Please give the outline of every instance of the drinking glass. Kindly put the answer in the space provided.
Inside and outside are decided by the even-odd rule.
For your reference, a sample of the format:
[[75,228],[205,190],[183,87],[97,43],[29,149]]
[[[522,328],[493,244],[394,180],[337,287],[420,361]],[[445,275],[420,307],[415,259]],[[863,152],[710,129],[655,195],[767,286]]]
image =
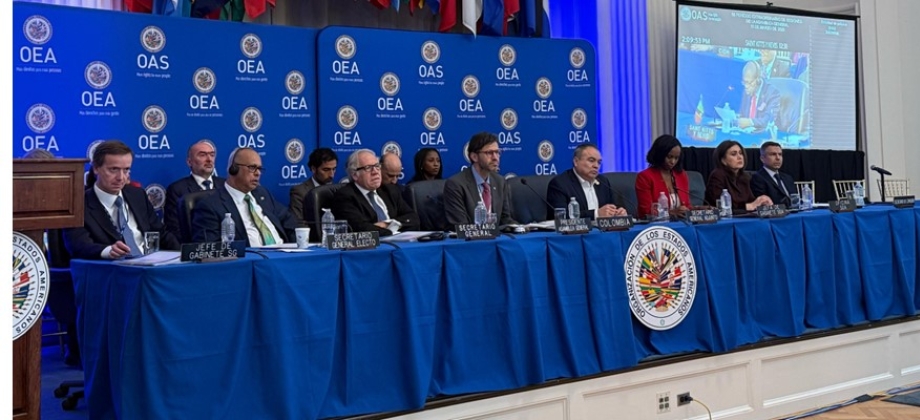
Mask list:
[[801,202],[800,195],[796,193],[792,194],[790,194],[790,209],[799,209]]
[[159,245],[160,237],[159,232],[144,232],[145,250],[145,254],[150,254],[159,251]]

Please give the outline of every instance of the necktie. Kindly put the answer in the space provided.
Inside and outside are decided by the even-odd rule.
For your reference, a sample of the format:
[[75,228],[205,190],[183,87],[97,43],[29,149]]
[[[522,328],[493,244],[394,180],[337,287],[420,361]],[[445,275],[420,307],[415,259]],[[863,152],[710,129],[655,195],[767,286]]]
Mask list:
[[131,250],[131,255],[142,255],[139,247],[135,239],[134,234],[128,223],[127,216],[124,210],[124,204],[122,196],[118,196],[115,201],[116,211],[116,217],[118,221],[118,226],[119,232],[122,236],[125,243]]
[[248,206],[251,217],[259,232],[262,238],[264,245],[273,245],[276,243],[271,232],[266,225],[252,203],[252,198],[248,193],[244,199]]
[[774,173],[774,178],[780,188],[781,188],[787,197],[789,194],[780,178],[779,173]]
[[376,214],[378,222],[383,221],[387,219],[386,215],[375,199],[376,195],[375,191],[370,191],[366,194]]
[[749,112],[749,118],[753,119],[754,118],[756,117],[756,107],[757,99],[756,95],[751,97],[751,102]]
[[211,188],[212,183],[210,180],[206,180],[202,182],[202,184],[204,188],[204,190],[210,190]]
[[483,203],[488,211],[491,212],[492,207],[491,196],[491,190],[489,182],[482,182],[482,195]]

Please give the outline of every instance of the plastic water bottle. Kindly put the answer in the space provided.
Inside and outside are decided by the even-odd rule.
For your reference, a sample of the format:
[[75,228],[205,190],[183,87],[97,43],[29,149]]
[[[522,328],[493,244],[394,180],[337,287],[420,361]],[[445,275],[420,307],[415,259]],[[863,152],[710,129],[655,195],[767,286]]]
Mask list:
[[865,204],[865,192],[864,187],[862,181],[858,181],[854,187],[854,196],[856,203],[857,207],[863,207]]
[[811,210],[813,206],[813,201],[814,199],[813,192],[810,187],[806,184],[804,185],[802,190],[801,205],[801,210]]
[[575,197],[571,197],[568,206],[568,213],[569,219],[575,219],[580,217],[580,206]]
[[732,218],[732,199],[730,193],[724,188],[720,197],[720,216],[723,218]]
[[474,223],[477,225],[481,225],[485,223],[487,218],[487,210],[483,202],[479,201],[474,211]]
[[234,241],[235,237],[235,223],[232,218],[231,213],[226,213],[221,223],[221,240],[224,245],[228,244]]
[[323,233],[323,242],[328,249],[331,245],[332,238],[335,232],[335,219],[330,209],[323,208],[324,214],[321,219],[321,225]]
[[668,213],[669,206],[669,202],[667,197],[664,192],[660,192],[658,199],[658,212],[657,216],[659,220],[669,220],[669,211]]

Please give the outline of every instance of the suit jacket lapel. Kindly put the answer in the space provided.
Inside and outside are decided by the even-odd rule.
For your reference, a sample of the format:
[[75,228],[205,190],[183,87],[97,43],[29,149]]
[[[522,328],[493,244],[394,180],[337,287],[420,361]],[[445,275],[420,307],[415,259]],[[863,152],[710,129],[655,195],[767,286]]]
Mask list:
[[286,240],[285,232],[280,221],[276,216],[271,201],[266,199],[266,191],[258,187],[256,190],[252,191],[252,195],[260,207],[262,207],[263,212],[268,218],[271,221],[282,240]]
[[141,194],[140,196],[122,191],[122,194],[129,207],[129,209],[135,220],[138,230],[142,233],[150,230],[150,228],[147,224],[146,212],[142,212],[144,217],[141,217],[141,208],[146,207],[146,203],[139,200],[146,200],[146,194]]
[[575,195],[577,200],[581,203],[585,203],[585,207],[582,211],[587,211],[587,204],[588,206],[587,198],[581,183],[573,169],[570,174],[570,179],[574,185]]
[[96,222],[98,226],[102,227],[106,234],[110,236],[113,241],[118,240],[121,236],[112,219],[105,208],[99,200],[93,188],[87,190],[85,197],[85,208],[86,210]]

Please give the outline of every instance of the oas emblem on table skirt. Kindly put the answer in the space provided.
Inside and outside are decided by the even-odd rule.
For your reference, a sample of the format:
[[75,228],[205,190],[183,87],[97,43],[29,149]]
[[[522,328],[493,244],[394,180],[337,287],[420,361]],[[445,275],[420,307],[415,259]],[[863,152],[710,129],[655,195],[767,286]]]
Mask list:
[[13,239],[13,290],[13,341],[24,334],[40,319],[46,303],[49,291],[49,267],[43,251],[31,238],[18,232],[14,232]]
[[624,265],[628,298],[631,310],[636,318],[652,330],[665,330],[675,327],[684,319],[691,308],[696,293],[697,273],[693,256],[686,241],[674,230],[660,225],[643,230],[633,241],[629,247]]

